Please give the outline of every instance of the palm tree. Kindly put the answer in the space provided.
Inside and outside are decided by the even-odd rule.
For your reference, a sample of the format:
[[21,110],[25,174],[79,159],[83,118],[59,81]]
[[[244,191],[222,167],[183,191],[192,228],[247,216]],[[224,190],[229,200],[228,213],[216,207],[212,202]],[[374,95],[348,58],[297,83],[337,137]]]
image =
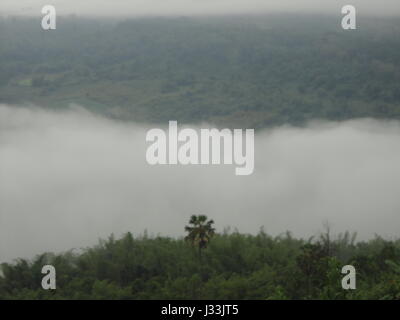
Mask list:
[[211,238],[215,233],[215,229],[211,226],[215,223],[212,219],[207,221],[207,216],[203,215],[195,216],[197,215],[192,215],[189,222],[189,226],[185,226],[185,231],[189,233],[185,238],[185,240],[190,242],[193,246],[197,246],[199,251],[199,256],[201,259],[201,250],[206,248]]

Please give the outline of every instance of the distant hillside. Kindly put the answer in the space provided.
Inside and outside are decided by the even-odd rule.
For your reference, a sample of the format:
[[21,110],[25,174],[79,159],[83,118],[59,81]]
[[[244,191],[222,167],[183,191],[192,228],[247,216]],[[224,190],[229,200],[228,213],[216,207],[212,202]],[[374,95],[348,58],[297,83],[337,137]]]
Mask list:
[[73,103],[81,104],[96,112],[123,119],[157,122],[173,119],[182,122],[210,121],[220,125],[252,127],[258,128],[285,123],[300,124],[311,118],[339,120],[357,117],[400,118],[400,19],[358,18],[359,28],[355,31],[345,31],[340,28],[340,17],[288,16],[266,16],[262,17],[140,19],[123,21],[79,19],[75,17],[59,18],[56,31],[41,31],[39,19],[9,18],[0,20],[0,103],[15,103],[30,102],[54,108],[61,108]]

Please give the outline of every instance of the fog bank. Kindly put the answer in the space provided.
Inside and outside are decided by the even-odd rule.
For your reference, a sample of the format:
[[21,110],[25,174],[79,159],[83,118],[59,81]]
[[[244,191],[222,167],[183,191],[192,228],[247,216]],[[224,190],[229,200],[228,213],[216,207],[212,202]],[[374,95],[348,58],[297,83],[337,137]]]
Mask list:
[[282,12],[305,13],[322,13],[336,15],[340,14],[340,8],[348,4],[354,5],[358,9],[360,14],[377,15],[399,15],[400,11],[400,5],[398,0],[384,0],[380,1],[372,0],[354,0],[349,3],[337,0],[298,0],[294,1],[290,0],[181,0],[116,0],[112,1],[106,0],[54,0],[49,3],[47,0],[1,0],[0,9],[0,14],[35,15],[40,15],[42,6],[50,4],[55,6],[59,14],[71,14],[95,16],[126,16],[171,15],[208,15],[266,13]]
[[357,231],[360,239],[372,238],[375,233],[388,238],[397,236],[400,225],[400,123],[396,121],[359,120],[336,123],[312,123],[306,128],[281,127],[256,133],[255,170],[252,176],[235,176],[233,166],[151,166],[146,163],[145,155],[147,146],[145,139],[147,130],[154,127],[130,123],[123,123],[99,117],[77,108],[61,112],[47,111],[34,107],[20,108],[0,104],[0,262],[19,257],[28,257],[46,251],[59,251],[91,245],[97,242],[98,237],[106,237],[112,233],[119,235],[124,232],[142,233],[146,229],[152,234],[182,236],[185,225],[191,214],[205,214],[215,220],[218,232],[227,226],[237,227],[239,231],[256,233],[262,225],[269,234],[276,235],[289,229],[297,236],[307,237],[319,232],[324,221],[329,221],[334,232]]

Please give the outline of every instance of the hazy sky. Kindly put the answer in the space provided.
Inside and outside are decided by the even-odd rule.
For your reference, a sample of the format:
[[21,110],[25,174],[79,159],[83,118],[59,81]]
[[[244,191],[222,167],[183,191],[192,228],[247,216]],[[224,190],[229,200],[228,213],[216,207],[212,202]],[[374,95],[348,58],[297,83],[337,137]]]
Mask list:
[[400,169],[400,123],[368,120],[313,124],[304,129],[284,127],[259,132],[256,136],[255,157],[255,173],[250,176],[235,176],[233,166],[149,166],[145,160],[146,145],[145,136],[148,128],[130,123],[125,124],[95,116],[79,109],[59,113],[35,109],[17,108],[0,105],[0,261],[8,261],[19,256],[26,257],[46,251],[58,251],[92,245],[101,237],[131,231],[135,234],[141,233],[146,229],[152,234],[179,236],[184,234],[184,226],[192,214],[205,214],[215,220],[218,232],[227,226],[238,227],[239,231],[256,233],[262,225],[269,234],[276,235],[287,230],[293,231],[294,235],[308,237],[321,231],[323,222],[330,221],[334,232],[357,231],[360,239],[371,238],[376,233],[389,238],[398,236],[400,225]]
[[349,1],[333,0],[239,0],[112,0],[54,0],[50,1],[46,0],[1,0],[0,5],[0,13],[7,14],[33,14],[40,15],[41,7],[48,4],[54,5],[60,14],[67,14],[72,13],[83,15],[157,15],[222,14],[255,13],[266,13],[279,11],[292,12],[322,12],[335,15],[339,13],[342,6],[349,4],[353,5],[358,9],[360,14],[366,14],[379,15],[383,14],[400,15],[400,0],[353,0]]

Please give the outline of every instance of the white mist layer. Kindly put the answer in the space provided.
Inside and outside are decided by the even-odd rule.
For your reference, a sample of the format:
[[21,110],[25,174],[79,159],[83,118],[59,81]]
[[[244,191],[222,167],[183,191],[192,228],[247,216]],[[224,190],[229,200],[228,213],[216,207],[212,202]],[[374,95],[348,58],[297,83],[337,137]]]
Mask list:
[[23,15],[31,15],[40,16],[42,7],[49,4],[54,5],[58,13],[62,15],[69,14],[75,14],[79,16],[156,16],[183,15],[211,15],[261,13],[290,12],[295,13],[323,13],[333,15],[341,15],[341,8],[345,5],[350,4],[356,7],[359,13],[371,15],[399,15],[400,11],[400,6],[398,0],[353,0],[349,3],[338,0],[295,0],[201,0],[115,0],[111,1],[107,0],[54,0],[49,3],[47,0],[1,0],[0,9],[0,14],[6,15],[10,14]]
[[47,251],[62,251],[91,245],[113,233],[117,235],[130,231],[136,235],[147,229],[151,234],[178,236],[184,235],[184,226],[192,214],[205,214],[215,220],[218,231],[228,226],[237,227],[240,232],[256,233],[262,225],[269,234],[277,235],[289,229],[296,236],[307,237],[322,231],[322,223],[328,221],[336,233],[347,231],[358,231],[358,239],[366,239],[378,234],[387,238],[397,237],[400,226],[400,123],[395,121],[358,120],[335,123],[312,123],[306,128],[281,127],[256,133],[255,152],[255,172],[250,176],[236,176],[234,172],[235,165],[169,166],[149,166],[144,156],[149,143],[144,142],[147,130],[154,127],[114,121],[95,116],[79,108],[61,112],[47,111],[35,107],[22,108],[0,105],[0,261],[7,261],[19,257],[29,257]]

